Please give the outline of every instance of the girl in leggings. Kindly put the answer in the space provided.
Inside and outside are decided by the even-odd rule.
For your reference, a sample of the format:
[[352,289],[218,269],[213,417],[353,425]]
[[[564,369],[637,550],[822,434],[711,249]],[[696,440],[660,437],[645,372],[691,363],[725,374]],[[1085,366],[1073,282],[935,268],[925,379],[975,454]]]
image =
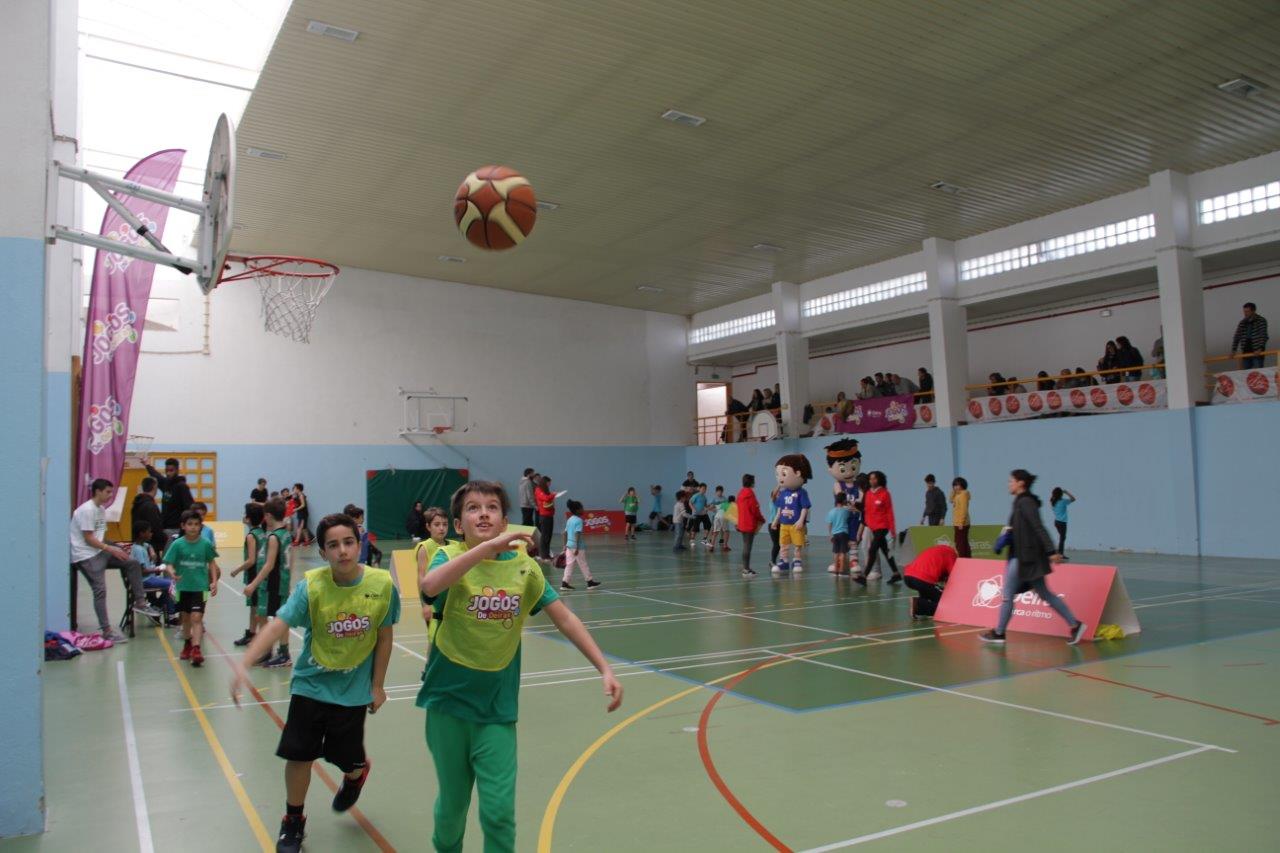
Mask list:
[[1056,487],[1051,491],[1050,503],[1055,519],[1054,524],[1058,534],[1057,554],[1065,561],[1065,541],[1068,525],[1068,505],[1076,500],[1071,493],[1060,487]]
[[1051,564],[1061,562],[1061,555],[1055,552],[1052,540],[1040,518],[1041,500],[1030,491],[1036,477],[1023,469],[1016,469],[1010,474],[1009,491],[1015,497],[1009,525],[1013,551],[1006,567],[1002,591],[1002,602],[996,628],[979,636],[983,642],[1005,644],[1005,632],[1013,612],[1015,596],[1027,590],[1032,590],[1066,621],[1071,631],[1068,642],[1072,645],[1078,644],[1085,634],[1086,625],[1076,618],[1066,603],[1048,589],[1044,579],[1052,571]]
[[887,561],[892,572],[889,583],[896,584],[901,582],[902,578],[895,560],[889,553],[888,538],[897,534],[896,524],[891,496],[887,489],[887,478],[883,471],[872,471],[869,475],[870,490],[863,497],[864,509],[863,522],[871,532],[871,541],[866,563],[866,571],[869,579],[876,566],[878,556],[882,553]]
[[[743,486],[737,496],[738,515],[737,526],[742,538],[742,566],[741,573],[744,578],[754,577],[756,573],[750,566],[750,558],[754,538],[761,525],[765,524],[765,519],[754,493],[755,476],[751,474],[744,474],[741,481]],[[776,564],[776,552],[770,561],[770,565]]]

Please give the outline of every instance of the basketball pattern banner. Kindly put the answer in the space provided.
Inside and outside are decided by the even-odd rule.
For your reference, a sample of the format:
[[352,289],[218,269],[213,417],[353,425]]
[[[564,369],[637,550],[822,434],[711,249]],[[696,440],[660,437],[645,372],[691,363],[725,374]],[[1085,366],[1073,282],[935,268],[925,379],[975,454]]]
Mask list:
[[1215,374],[1212,404],[1222,403],[1249,402],[1257,400],[1280,400],[1280,368],[1272,367],[1264,367],[1223,372]]
[[967,411],[970,423],[1023,419],[1069,413],[1099,413],[1159,409],[1167,406],[1166,381],[1153,379],[1068,389],[997,395],[974,398],[968,401]]

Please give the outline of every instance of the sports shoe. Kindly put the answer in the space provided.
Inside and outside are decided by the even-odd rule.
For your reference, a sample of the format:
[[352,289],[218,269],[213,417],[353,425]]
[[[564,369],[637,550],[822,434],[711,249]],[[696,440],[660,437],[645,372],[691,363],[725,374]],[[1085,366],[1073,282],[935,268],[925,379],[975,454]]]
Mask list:
[[790,568],[786,562],[781,561],[771,567],[772,573],[775,575],[789,574]]
[[306,820],[305,816],[285,815],[281,823],[280,831],[276,845],[276,853],[299,853],[305,834],[305,826]]
[[587,581],[586,586],[589,589],[593,589],[601,586],[603,582],[593,579]]
[[276,655],[265,661],[262,665],[267,668],[280,668],[292,666],[292,658],[288,652],[283,652]]
[[860,573],[854,573],[852,576],[852,580],[861,586],[866,587],[867,585],[867,579]]
[[120,644],[127,643],[129,638],[115,628],[110,628],[101,632],[104,639],[116,644]]
[[576,588],[567,582],[561,582],[559,589],[567,591],[574,591]]
[[1087,626],[1082,622],[1077,622],[1076,626],[1072,629],[1071,635],[1068,641],[1068,645],[1076,645],[1080,643],[1086,631]]
[[163,616],[162,612],[153,606],[146,602],[142,602],[134,605],[132,609],[136,613],[156,621],[159,621]]
[[798,573],[803,572],[804,566],[801,560],[796,559],[792,561],[791,568],[792,572]]
[[372,762],[367,760],[360,776],[353,780],[344,775],[342,783],[332,802],[333,811],[346,812],[358,799],[362,789],[369,775]]
[[191,641],[188,638],[184,643],[180,656],[180,660],[189,660],[191,656],[193,648]]
[[895,571],[889,579],[888,582],[890,584],[898,584],[903,582],[903,578],[901,574]]
[[731,548],[727,544],[722,546],[722,550],[723,552],[727,552],[731,551]]
[[882,578],[882,574],[879,569],[874,569],[868,573],[867,572],[866,579],[869,580],[878,580]]
[[994,630],[990,630],[980,634],[979,639],[984,642],[994,644],[1005,644],[1006,640],[1005,634],[995,632]]
[[742,577],[747,578],[758,576],[756,572],[750,569],[743,569],[741,572]]
[[181,617],[175,613],[167,616],[165,623],[166,627],[177,627],[181,625]]
[[189,658],[190,662],[193,667],[201,667],[204,661],[204,657],[199,646],[197,645],[192,647]]
[[256,634],[247,630],[246,630],[241,638],[234,641],[233,645],[240,647],[246,646],[252,642]]

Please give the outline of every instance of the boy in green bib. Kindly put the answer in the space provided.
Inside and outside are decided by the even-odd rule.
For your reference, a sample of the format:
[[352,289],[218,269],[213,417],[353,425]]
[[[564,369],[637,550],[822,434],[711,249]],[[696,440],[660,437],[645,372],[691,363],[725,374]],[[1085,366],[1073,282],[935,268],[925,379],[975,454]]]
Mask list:
[[439,548],[420,587],[441,616],[416,704],[426,710],[426,741],[434,762],[439,790],[434,809],[433,846],[438,851],[461,851],[473,784],[478,792],[485,853],[515,850],[516,725],[520,676],[521,630],[526,619],[542,610],[601,674],[610,713],[621,705],[623,690],[585,626],[560,599],[535,560],[515,548],[516,543],[534,544],[528,533],[506,533],[509,498],[500,482],[471,481],[456,491],[451,500],[450,515],[463,541]]
[[[244,572],[246,588],[254,580],[260,555],[264,554],[266,533],[264,526],[264,517],[263,504],[250,502],[245,505],[243,522],[248,529],[243,545],[244,561],[229,573],[232,578]],[[242,647],[249,644],[267,619],[258,616],[258,594],[256,588],[252,593],[244,595],[244,599],[248,609],[248,626],[243,636],[234,641],[234,645]]]
[[250,687],[245,668],[254,664],[294,627],[304,628],[302,652],[294,668],[288,714],[276,754],[286,760],[286,809],[277,843],[277,853],[297,853],[306,829],[303,810],[314,761],[322,757],[343,771],[343,782],[332,802],[333,810],[343,812],[356,803],[370,770],[363,743],[365,713],[376,713],[386,700],[384,683],[393,643],[392,628],[400,616],[400,601],[389,572],[359,564],[359,529],[350,517],[337,513],[321,519],[315,538],[330,566],[309,570],[277,613],[250,644],[231,684],[231,696],[238,705],[240,690]]
[[[258,553],[255,577],[244,586],[245,597],[256,597],[260,628],[276,615],[278,610],[289,596],[290,583],[289,550],[293,538],[285,523],[285,505],[283,500],[275,498],[268,500],[264,507],[264,546]],[[269,647],[260,662],[269,669],[291,666],[287,631],[281,639],[280,646],[275,654],[271,656]]]
[[214,545],[200,535],[203,524],[201,516],[193,510],[187,510],[180,516],[180,528],[183,534],[170,544],[163,558],[167,573],[176,579],[177,608],[181,615],[184,644],[180,659],[189,661],[195,667],[200,667],[205,661],[200,647],[204,632],[203,620],[207,596],[216,596],[220,570],[216,562],[218,553]]

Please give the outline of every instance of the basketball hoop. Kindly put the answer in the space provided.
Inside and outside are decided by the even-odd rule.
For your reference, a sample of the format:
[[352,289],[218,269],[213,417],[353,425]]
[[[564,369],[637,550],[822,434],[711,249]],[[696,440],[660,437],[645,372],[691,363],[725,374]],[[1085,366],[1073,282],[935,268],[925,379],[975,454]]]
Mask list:
[[340,270],[336,265],[322,260],[289,256],[263,255],[229,257],[227,261],[241,263],[245,268],[240,272],[223,276],[219,283],[251,279],[257,282],[262,300],[262,312],[265,330],[290,338],[297,342],[308,343],[311,329],[318,308],[328,292]]
[[154,436],[135,434],[128,436],[126,442],[126,458],[132,458],[140,464],[145,464],[155,439]]

